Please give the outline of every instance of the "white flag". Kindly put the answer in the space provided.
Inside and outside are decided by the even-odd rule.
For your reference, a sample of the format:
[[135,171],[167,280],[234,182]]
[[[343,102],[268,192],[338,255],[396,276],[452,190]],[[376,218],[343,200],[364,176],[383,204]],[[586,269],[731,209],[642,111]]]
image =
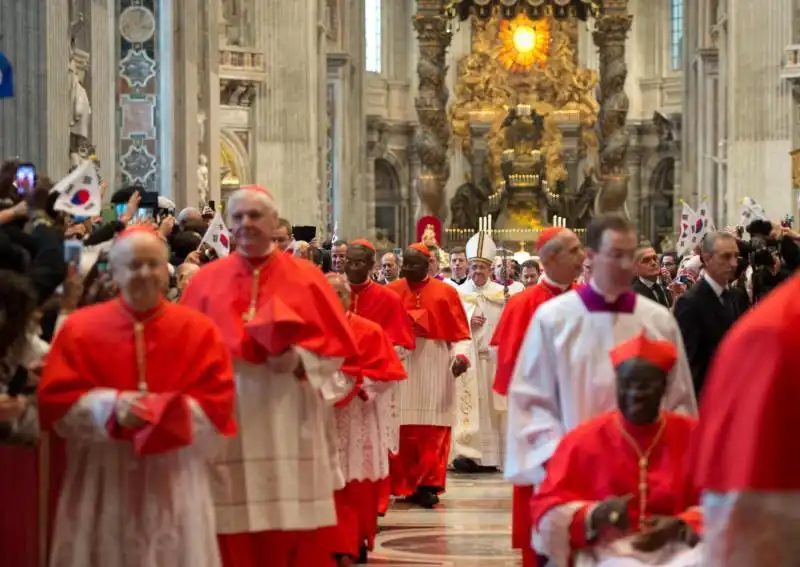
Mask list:
[[698,227],[698,236],[700,240],[708,233],[716,231],[715,225],[710,215],[710,206],[707,199],[704,198],[700,203],[700,205],[697,211],[697,217],[699,222]]
[[756,220],[768,220],[764,209],[753,199],[749,197],[744,197],[741,212],[740,226],[747,227],[752,222]]
[[217,256],[221,258],[230,254],[230,233],[225,224],[222,218],[221,212],[217,211],[206,232],[201,242],[200,247],[206,244],[216,252]]
[[59,196],[54,204],[54,210],[61,211],[73,216],[96,216],[101,214],[102,204],[102,194],[97,169],[92,161],[84,160],[79,166],[54,186],[51,192],[59,192]]
[[677,252],[680,257],[688,250],[694,247],[697,243],[695,231],[697,226],[698,218],[697,213],[693,210],[684,201],[682,208],[680,223],[680,233],[677,245]]

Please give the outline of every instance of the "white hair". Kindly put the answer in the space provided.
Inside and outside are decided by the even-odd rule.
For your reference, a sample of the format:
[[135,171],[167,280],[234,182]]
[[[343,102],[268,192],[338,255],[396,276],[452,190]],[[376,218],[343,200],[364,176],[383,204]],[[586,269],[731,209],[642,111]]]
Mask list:
[[267,209],[277,212],[274,200],[268,192],[254,189],[248,189],[246,186],[233,192],[228,199],[226,210],[229,211],[233,208],[233,205],[239,201],[249,198],[253,198]]
[[143,231],[138,233],[122,236],[118,236],[112,245],[108,253],[108,261],[110,266],[119,265],[120,259],[129,252],[136,241],[146,239],[152,239],[156,241],[162,246],[164,254],[164,261],[169,263],[169,249],[164,241],[156,234]]
[[193,207],[187,207],[182,209],[177,216],[176,220],[178,224],[181,224],[187,220],[191,216],[195,214],[198,216],[202,216],[199,210]]

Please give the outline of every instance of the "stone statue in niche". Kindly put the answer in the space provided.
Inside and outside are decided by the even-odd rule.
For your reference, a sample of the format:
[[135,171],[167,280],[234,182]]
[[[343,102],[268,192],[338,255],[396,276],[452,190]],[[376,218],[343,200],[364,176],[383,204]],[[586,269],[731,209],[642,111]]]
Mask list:
[[197,168],[198,186],[198,197],[199,195],[201,205],[205,206],[209,201],[210,192],[209,179],[208,159],[206,155],[200,153],[199,158],[199,164]]
[[[71,111],[69,119],[70,135],[70,144],[69,149],[71,164],[78,165],[82,159],[86,159],[94,151],[90,142],[90,122],[92,110],[88,94],[83,85],[85,74],[89,67],[89,54],[76,47],[76,37],[84,23],[83,14],[77,13],[70,24],[70,58],[68,72],[70,107]],[[71,7],[74,12],[74,2]]]

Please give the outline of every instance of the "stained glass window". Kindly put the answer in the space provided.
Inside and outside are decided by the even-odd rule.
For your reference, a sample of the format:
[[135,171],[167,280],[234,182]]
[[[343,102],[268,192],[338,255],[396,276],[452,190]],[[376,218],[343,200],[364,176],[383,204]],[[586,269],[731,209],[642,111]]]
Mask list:
[[366,0],[365,5],[366,64],[367,72],[382,73],[382,23],[381,10],[382,0]]
[[682,65],[683,34],[684,28],[684,0],[670,0],[670,53],[671,69],[676,70],[681,69]]

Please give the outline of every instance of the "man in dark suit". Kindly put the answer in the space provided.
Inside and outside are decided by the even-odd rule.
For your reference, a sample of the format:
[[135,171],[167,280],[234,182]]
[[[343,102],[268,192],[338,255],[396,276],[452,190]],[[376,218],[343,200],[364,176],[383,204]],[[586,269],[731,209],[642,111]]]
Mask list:
[[652,247],[646,246],[638,249],[635,257],[636,271],[637,275],[632,283],[632,287],[635,292],[648,298],[668,308],[672,307],[672,299],[669,291],[659,280],[662,271],[659,265],[658,257],[655,251]]
[[701,247],[701,256],[704,267],[704,273],[697,283],[679,298],[675,305],[674,313],[681,331],[686,352],[691,368],[696,393],[698,400],[713,357],[726,332],[743,312],[745,307],[740,300],[727,287],[736,274],[739,253],[736,238],[722,231],[706,234]]

